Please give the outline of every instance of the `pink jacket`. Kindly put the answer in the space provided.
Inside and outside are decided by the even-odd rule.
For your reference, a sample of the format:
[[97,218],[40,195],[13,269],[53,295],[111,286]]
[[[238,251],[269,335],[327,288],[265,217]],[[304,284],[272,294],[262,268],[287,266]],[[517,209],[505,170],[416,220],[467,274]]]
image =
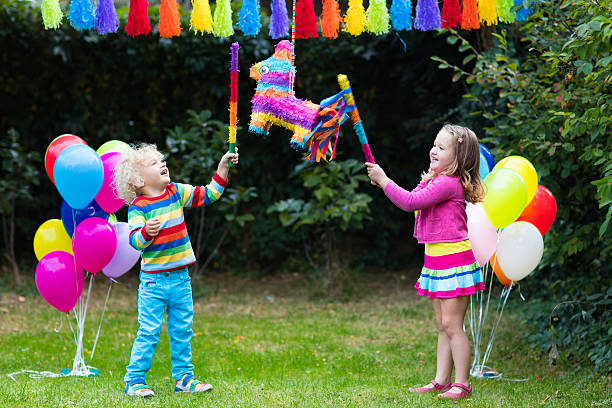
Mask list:
[[461,241],[468,238],[466,206],[464,190],[459,177],[439,176],[427,181],[423,181],[412,191],[405,190],[392,181],[387,184],[384,191],[387,196],[396,206],[405,211],[421,210],[417,214],[414,228],[414,236],[420,243],[453,242]]

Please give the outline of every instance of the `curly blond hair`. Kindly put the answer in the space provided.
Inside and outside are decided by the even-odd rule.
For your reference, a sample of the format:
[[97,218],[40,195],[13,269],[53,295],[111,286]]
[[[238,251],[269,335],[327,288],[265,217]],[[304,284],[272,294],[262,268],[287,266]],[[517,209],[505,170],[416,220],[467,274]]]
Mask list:
[[[483,201],[485,194],[483,186],[483,182],[479,174],[480,152],[478,139],[475,133],[469,128],[457,125],[446,124],[440,129],[447,132],[453,136],[455,141],[455,158],[448,168],[442,173],[451,176],[458,176],[463,186],[466,201],[475,203]],[[432,172],[422,174],[422,180],[429,180],[436,175]]]
[[122,159],[114,170],[114,179],[117,195],[120,198],[128,205],[134,200],[139,193],[134,183],[140,175],[140,171],[141,167],[144,162],[146,153],[152,153],[157,156],[160,161],[164,161],[164,155],[159,152],[155,144],[149,144],[144,143],[136,145],[132,145],[132,151],[122,153]]

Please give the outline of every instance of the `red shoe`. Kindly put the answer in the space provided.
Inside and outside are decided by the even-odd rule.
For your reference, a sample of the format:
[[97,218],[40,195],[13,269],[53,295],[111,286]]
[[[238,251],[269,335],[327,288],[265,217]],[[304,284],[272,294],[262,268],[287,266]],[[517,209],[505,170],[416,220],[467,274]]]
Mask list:
[[[472,392],[472,386],[466,386],[460,383],[452,383],[447,391],[442,393],[438,395],[438,398],[443,399],[458,399],[467,398],[471,396]],[[461,389],[460,393],[455,393],[450,391],[451,387],[456,387]]]
[[409,390],[410,392],[419,393],[427,393],[436,391],[437,392],[444,392],[450,389],[451,388],[451,384],[450,382],[444,385],[442,385],[438,383],[434,380],[432,380],[431,383],[434,387],[429,387],[425,386],[417,388],[410,388]]

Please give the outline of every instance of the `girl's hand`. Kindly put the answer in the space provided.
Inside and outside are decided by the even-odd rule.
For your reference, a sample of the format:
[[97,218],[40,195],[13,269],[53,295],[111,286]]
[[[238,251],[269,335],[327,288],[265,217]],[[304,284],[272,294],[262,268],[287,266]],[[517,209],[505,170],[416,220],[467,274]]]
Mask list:
[[236,146],[235,153],[226,152],[221,159],[218,166],[217,172],[223,179],[227,179],[229,169],[228,162],[230,159],[234,165],[237,165],[239,160],[238,149]]
[[366,162],[365,165],[366,165],[368,177],[370,177],[371,183],[372,184],[384,189],[390,180],[380,166],[377,164]]
[[158,235],[160,230],[161,225],[159,219],[157,218],[152,218],[146,223],[145,227],[145,231],[150,237],[154,237]]

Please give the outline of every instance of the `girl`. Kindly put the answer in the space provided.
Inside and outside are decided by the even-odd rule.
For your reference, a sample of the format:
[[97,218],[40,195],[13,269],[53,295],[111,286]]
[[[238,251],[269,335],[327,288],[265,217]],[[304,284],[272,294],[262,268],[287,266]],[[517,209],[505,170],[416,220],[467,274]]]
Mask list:
[[[479,145],[475,133],[466,127],[446,124],[439,132],[430,151],[430,170],[423,174],[421,183],[412,191],[405,190],[388,178],[379,165],[366,163],[368,175],[372,184],[380,187],[394,204],[405,211],[419,210],[415,219],[414,235],[420,243],[425,243],[425,263],[420,277],[415,286],[420,296],[426,296],[432,299],[438,330],[436,378],[429,384],[410,390],[417,393],[440,392],[438,398],[457,399],[470,396],[473,390],[469,384],[470,350],[469,341],[463,329],[463,322],[467,307],[469,295],[484,289],[483,275],[470,247],[467,226],[466,200],[473,203],[483,201],[484,191],[479,173]],[[453,365],[455,369],[455,382],[450,382]]]

